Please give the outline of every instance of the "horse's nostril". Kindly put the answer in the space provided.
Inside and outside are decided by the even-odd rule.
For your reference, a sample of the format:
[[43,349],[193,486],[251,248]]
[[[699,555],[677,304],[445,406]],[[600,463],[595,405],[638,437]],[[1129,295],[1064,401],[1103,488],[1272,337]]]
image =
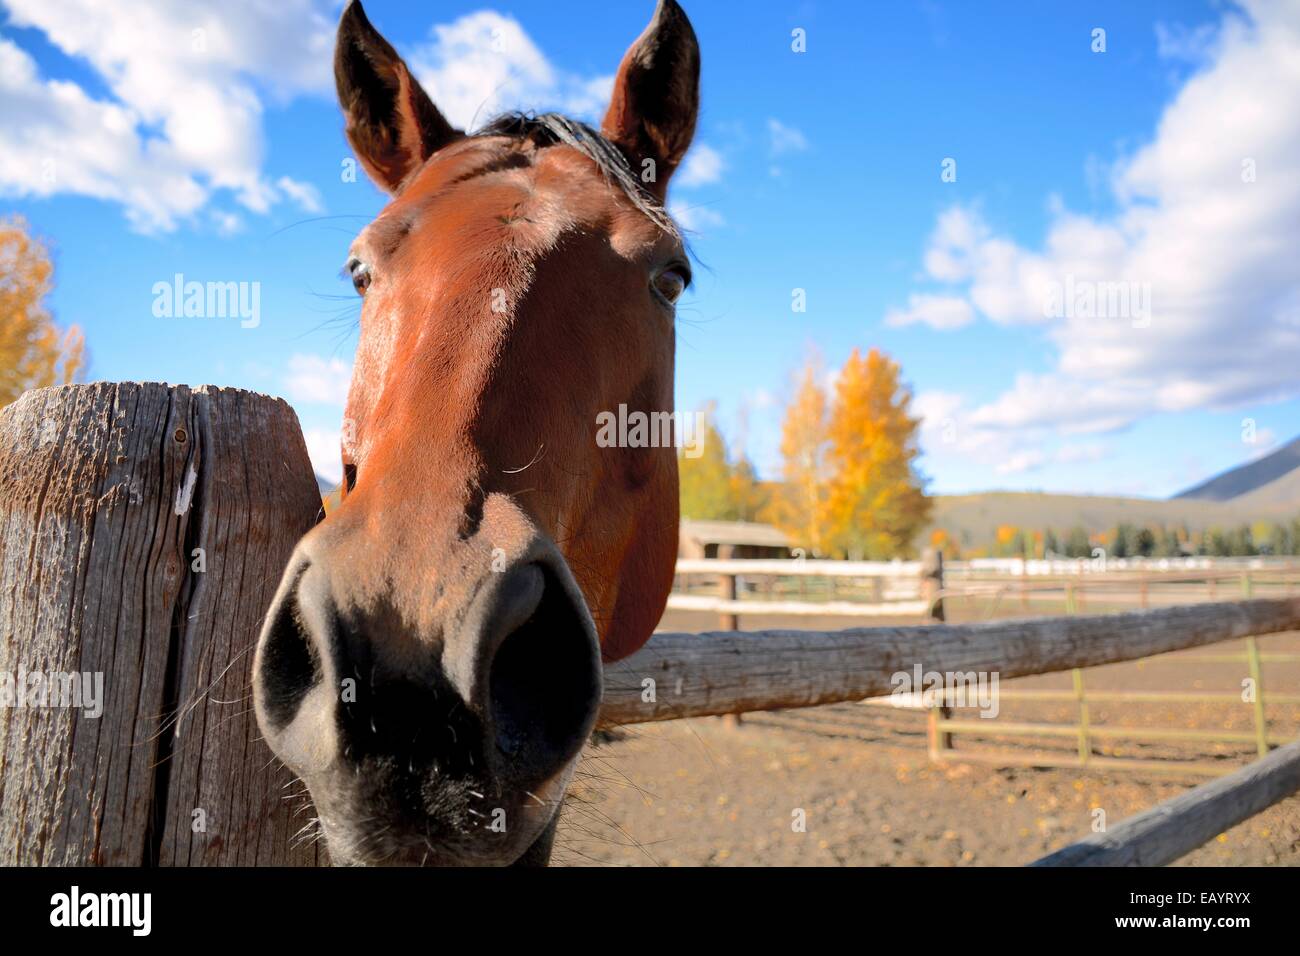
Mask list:
[[578,753],[592,727],[600,694],[599,656],[583,612],[575,606],[563,586],[546,571],[543,596],[530,617],[503,639],[491,661],[488,684],[490,713],[495,746],[502,759],[502,772],[523,784],[538,783],[554,775]]
[[316,647],[308,634],[299,611],[298,580],[270,612],[270,619],[261,639],[255,678],[258,686],[261,708],[272,730],[280,730],[292,721],[307,694],[321,679],[322,670]]
[[[374,856],[388,860],[392,847],[421,859],[429,854],[523,852],[550,818],[535,807],[554,809],[552,783],[560,785],[594,725],[601,689],[600,655],[595,629],[581,596],[559,554],[541,544],[530,549],[530,558],[478,580],[466,607],[432,639],[380,600],[360,609],[329,571],[331,554],[314,538],[312,560],[300,556],[283,579],[259,641],[254,678],[254,701],[265,740],[282,762],[307,783],[321,820],[329,822],[332,855],[340,845],[344,858],[369,855],[352,847],[358,836],[375,840]],[[507,830],[492,827],[497,810],[506,815]]]

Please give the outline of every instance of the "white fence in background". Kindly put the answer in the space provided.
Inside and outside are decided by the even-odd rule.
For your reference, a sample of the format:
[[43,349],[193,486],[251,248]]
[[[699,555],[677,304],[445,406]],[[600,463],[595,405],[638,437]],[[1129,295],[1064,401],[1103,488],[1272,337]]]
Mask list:
[[1204,590],[1209,601],[1237,592],[1249,597],[1255,584],[1275,588],[1285,584],[1289,595],[1297,559],[1285,557],[1216,558],[1199,556],[1179,558],[1062,559],[1038,560],[1001,558],[943,561],[938,575],[927,575],[923,561],[846,561],[800,558],[778,559],[678,559],[674,588],[667,605],[670,610],[718,613],[729,630],[738,627],[738,615],[760,613],[780,616],[881,617],[942,616],[935,603],[945,596],[985,596],[1018,598],[1024,608],[1031,599],[1064,599],[1070,611],[1082,600],[1084,583],[1113,599],[1132,600],[1146,608],[1151,589],[1168,585]]
[[1245,570],[1286,570],[1294,566],[1296,559],[1292,557],[1251,556],[1247,557],[1210,557],[1206,556],[1117,558],[1099,554],[1089,558],[1072,558],[1058,557],[1050,559],[985,558],[945,562],[945,572],[952,576],[999,575],[1026,576],[1109,574],[1120,572],[1159,573],[1164,572],[1239,572]]

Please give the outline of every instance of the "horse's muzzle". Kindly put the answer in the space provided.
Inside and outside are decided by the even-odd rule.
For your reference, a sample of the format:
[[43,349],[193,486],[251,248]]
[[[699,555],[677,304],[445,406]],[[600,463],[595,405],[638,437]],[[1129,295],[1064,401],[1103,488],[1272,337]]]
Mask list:
[[266,618],[254,666],[254,700],[259,724],[272,751],[308,785],[334,863],[506,864],[548,849],[559,804],[579,753],[593,727],[601,697],[601,663],[595,629],[583,598],[556,547],[543,535],[474,571],[479,558],[461,556],[454,589],[433,584],[423,593],[418,614],[381,588],[369,593],[350,586],[330,563],[347,550],[332,544],[325,523],[299,545]]

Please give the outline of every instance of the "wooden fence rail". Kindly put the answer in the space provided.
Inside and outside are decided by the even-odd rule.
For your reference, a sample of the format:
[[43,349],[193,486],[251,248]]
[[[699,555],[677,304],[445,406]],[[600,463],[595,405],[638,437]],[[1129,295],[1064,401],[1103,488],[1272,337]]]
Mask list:
[[[701,577],[715,582],[716,594],[670,593],[667,604],[668,610],[718,613],[723,630],[739,630],[741,615],[761,614],[771,616],[868,618],[877,617],[943,619],[943,552],[927,548],[921,561],[846,561],[791,559],[679,559],[676,565],[676,579],[685,582]],[[786,579],[824,579],[833,585],[842,579],[871,582],[868,600],[842,600],[834,599],[817,601],[764,598],[742,599],[740,581],[766,580],[770,590],[775,581]]]
[[1106,615],[1051,617],[970,624],[859,628],[830,632],[771,630],[748,633],[725,631],[697,634],[658,633],[634,656],[607,667],[600,723],[605,726],[856,701],[894,691],[893,675],[915,671],[998,673],[999,680],[1130,660],[1236,638],[1300,629],[1300,598],[1273,598],[1195,605]]
[[1170,863],[1266,808],[1300,790],[1300,740],[1286,745],[1229,775],[1200,786],[1122,822],[1112,828],[1064,848],[1031,865],[1045,867],[1080,866],[1159,866]]
[[[1161,570],[1150,562],[1136,562],[1132,568],[1026,574],[1026,567],[1048,562],[1001,561],[1011,567],[1000,570],[980,567],[978,562],[944,562],[942,552],[928,548],[921,561],[843,561],[815,559],[678,559],[674,584],[667,606],[670,611],[718,613],[723,630],[739,630],[741,616],[927,619],[944,620],[943,599],[991,599],[995,607],[1005,599],[1018,600],[1021,610],[1028,610],[1031,600],[1064,601],[1068,613],[1083,609],[1085,592],[1098,600],[1150,606],[1153,588],[1167,600],[1173,587],[1180,603],[1231,596],[1233,590],[1248,599],[1256,588],[1270,590],[1273,596],[1291,596],[1295,584],[1291,561],[1264,563],[1262,559],[1208,567],[1191,573],[1184,569]],[[808,593],[810,581],[820,581],[822,596],[814,601]],[[772,595],[791,588],[791,582],[798,582],[797,595]],[[1203,558],[1177,562],[1190,567],[1211,561]],[[843,596],[840,583],[852,593]],[[706,593],[696,593],[702,582]]]

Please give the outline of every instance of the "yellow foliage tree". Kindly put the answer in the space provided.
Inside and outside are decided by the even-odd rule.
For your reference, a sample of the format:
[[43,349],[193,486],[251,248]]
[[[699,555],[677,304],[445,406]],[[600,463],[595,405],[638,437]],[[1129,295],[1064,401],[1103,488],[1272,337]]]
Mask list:
[[921,419],[909,415],[911,392],[900,382],[898,365],[874,348],[864,358],[856,348],[840,371],[828,427],[829,446],[827,456],[830,473],[824,506],[826,534],[830,548],[855,559],[884,559],[913,553],[913,540],[929,519],[931,507],[914,464],[919,452],[916,438]]
[[796,391],[786,410],[782,433],[783,483],[762,516],[786,533],[791,542],[802,545],[814,553],[822,553],[826,547],[825,514],[828,439],[827,398],[819,382],[820,368],[815,358],[809,358],[799,374]]
[[957,538],[946,529],[937,527],[931,530],[929,537],[929,546],[937,550],[941,550],[947,560],[961,560],[965,554]]
[[75,381],[85,364],[84,339],[76,325],[63,332],[54,322],[43,302],[52,287],[53,269],[48,250],[40,240],[31,236],[23,218],[0,220],[0,406],[7,405],[28,389]]

